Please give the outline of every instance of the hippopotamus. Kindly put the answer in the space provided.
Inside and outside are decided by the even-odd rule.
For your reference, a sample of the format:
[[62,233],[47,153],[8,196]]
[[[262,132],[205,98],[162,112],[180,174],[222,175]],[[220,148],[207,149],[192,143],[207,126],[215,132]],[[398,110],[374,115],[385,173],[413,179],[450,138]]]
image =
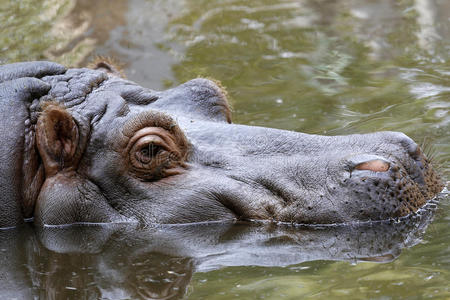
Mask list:
[[102,60],[89,68],[68,68],[52,62],[37,61],[0,65],[0,125],[1,139],[0,154],[1,194],[0,227],[15,226],[30,218],[37,225],[58,225],[78,223],[135,223],[143,225],[193,223],[232,220],[266,220],[279,223],[312,224],[350,223],[394,219],[413,214],[443,189],[443,183],[418,145],[405,134],[397,132],[380,132],[339,136],[322,136],[262,127],[233,124],[226,91],[219,83],[208,79],[198,78],[164,91],[151,90],[123,78],[114,66]]

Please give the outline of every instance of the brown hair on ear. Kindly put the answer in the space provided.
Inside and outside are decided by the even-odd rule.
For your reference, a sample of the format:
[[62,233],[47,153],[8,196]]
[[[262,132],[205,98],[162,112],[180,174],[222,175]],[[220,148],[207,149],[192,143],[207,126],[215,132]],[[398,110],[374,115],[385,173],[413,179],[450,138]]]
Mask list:
[[96,56],[88,65],[87,67],[96,70],[101,70],[113,75],[123,78],[126,78],[123,71],[122,64],[120,63],[114,59],[109,57],[100,56]]
[[232,113],[233,109],[232,104],[230,101],[230,98],[227,90],[220,80],[210,77],[206,77],[206,79],[210,80],[216,84],[216,85],[219,89],[218,94],[221,95],[222,101],[221,105],[224,110],[224,112],[227,122],[231,124],[232,122]]
[[78,127],[70,113],[63,107],[59,104],[51,102],[43,105],[43,110],[37,122],[36,133],[37,148],[43,160],[46,175],[51,176],[64,169],[74,167],[75,161],[75,156],[79,140],[79,134]]

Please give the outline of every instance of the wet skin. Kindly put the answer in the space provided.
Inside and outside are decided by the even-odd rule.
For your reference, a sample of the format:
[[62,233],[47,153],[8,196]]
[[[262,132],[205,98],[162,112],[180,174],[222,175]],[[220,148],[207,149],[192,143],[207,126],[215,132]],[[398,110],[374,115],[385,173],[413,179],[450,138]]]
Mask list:
[[108,64],[97,64],[96,69],[68,69],[49,62],[32,62],[0,66],[0,130],[3,138],[0,148],[0,164],[2,201],[0,226],[13,226],[32,216],[38,224],[67,224],[79,222],[137,222],[141,224],[202,222],[235,219],[258,219],[307,224],[323,224],[380,220],[400,217],[413,213],[442,190],[443,185],[417,144],[404,134],[396,132],[378,132],[370,134],[339,136],[320,136],[267,128],[231,124],[231,115],[225,92],[220,86],[207,79],[195,79],[170,90],[159,92],[144,88],[122,78]]

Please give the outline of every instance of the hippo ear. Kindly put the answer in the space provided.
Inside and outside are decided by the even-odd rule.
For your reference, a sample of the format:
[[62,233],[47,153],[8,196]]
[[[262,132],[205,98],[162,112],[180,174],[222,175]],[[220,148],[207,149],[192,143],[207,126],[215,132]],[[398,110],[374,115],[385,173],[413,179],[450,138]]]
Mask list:
[[46,106],[43,111],[38,120],[36,131],[36,139],[38,149],[43,161],[47,178],[53,176],[59,171],[75,167],[77,146],[79,141],[79,131],[76,123],[71,114],[63,107],[53,103]]
[[100,56],[97,56],[93,61],[88,64],[88,68],[90,68],[96,70],[100,70],[113,75],[116,76],[120,77],[125,78],[125,77],[121,64],[112,58]]

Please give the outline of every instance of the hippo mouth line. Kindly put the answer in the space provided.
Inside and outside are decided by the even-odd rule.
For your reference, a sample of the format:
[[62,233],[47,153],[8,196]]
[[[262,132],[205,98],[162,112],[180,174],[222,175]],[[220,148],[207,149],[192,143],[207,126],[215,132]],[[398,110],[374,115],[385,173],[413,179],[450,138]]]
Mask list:
[[[242,222],[259,223],[264,224],[271,223],[282,226],[286,226],[298,228],[312,228],[341,227],[357,225],[365,225],[388,224],[405,222],[410,220],[414,220],[428,214],[433,212],[437,209],[441,199],[442,195],[448,195],[448,193],[445,193],[445,187],[442,191],[433,198],[428,200],[420,207],[416,210],[402,216],[376,220],[356,220],[344,222],[330,223],[301,223],[281,221],[276,221],[272,219],[268,220],[264,219],[241,219],[237,218],[234,222]],[[187,226],[192,223],[188,223],[186,224],[165,224],[168,226]],[[210,221],[206,222],[193,223],[196,224],[207,223],[212,222],[212,223],[220,221]]]
[[[266,207],[267,215],[248,216],[248,213],[244,211],[236,205],[232,205],[229,200],[219,196],[215,196],[214,200],[218,201],[236,217],[229,220],[234,222],[238,221],[262,223],[273,223],[279,225],[289,225],[297,227],[306,226],[341,226],[359,224],[372,224],[390,222],[399,222],[416,216],[420,216],[422,212],[437,208],[437,205],[441,199],[438,193],[436,196],[420,204],[420,206],[416,207],[400,208],[402,213],[406,210],[408,211],[404,214],[398,214],[397,216],[386,216],[379,219],[354,220],[346,221],[316,222],[318,221],[309,222],[280,219],[274,216],[273,206]],[[164,224],[172,226],[222,222],[224,221],[199,221],[201,222],[176,224]],[[365,213],[362,209],[359,213]],[[439,192],[443,193],[445,189],[444,189]],[[288,200],[283,199],[284,203]],[[400,198],[396,200],[402,201]]]

